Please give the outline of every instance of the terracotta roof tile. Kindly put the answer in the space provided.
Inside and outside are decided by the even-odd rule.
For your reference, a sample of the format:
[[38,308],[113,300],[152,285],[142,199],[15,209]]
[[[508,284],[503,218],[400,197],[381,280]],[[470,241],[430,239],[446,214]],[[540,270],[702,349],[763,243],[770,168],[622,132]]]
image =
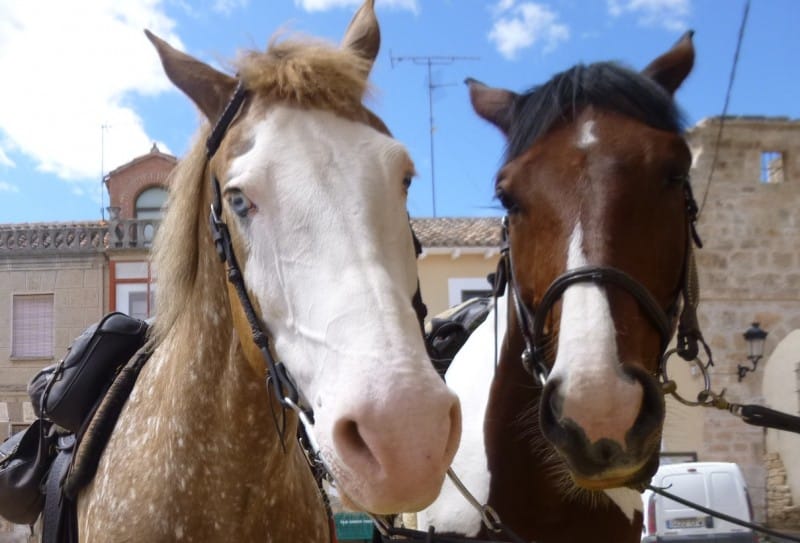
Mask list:
[[[98,242],[95,238],[106,230],[109,224],[101,221],[80,222],[30,223],[0,224],[0,250],[33,250],[66,246],[84,247],[88,244],[97,246]],[[499,247],[501,240],[501,219],[497,217],[461,218],[424,218],[412,219],[412,226],[424,248]]]
[[501,240],[501,219],[497,217],[470,218],[462,217],[460,218],[419,218],[411,220],[412,226],[424,248],[441,247],[499,247]]

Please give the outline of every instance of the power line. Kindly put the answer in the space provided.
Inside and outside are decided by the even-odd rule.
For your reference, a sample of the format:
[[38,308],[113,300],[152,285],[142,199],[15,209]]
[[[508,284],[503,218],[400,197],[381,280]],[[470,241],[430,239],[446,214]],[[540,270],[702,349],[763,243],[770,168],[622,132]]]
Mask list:
[[714,172],[715,172],[722,135],[736,73],[741,47],[750,7],[750,0],[746,0],[744,6],[742,18],[739,30],[736,48],[734,54],[729,80],[715,144],[713,157],[704,193],[698,213],[698,218],[703,210],[708,196]]
[[435,173],[434,156],[434,124],[433,103],[432,96],[435,89],[448,86],[453,86],[456,84],[434,84],[432,77],[432,65],[448,65],[458,61],[480,60],[480,57],[466,56],[446,56],[438,55],[416,56],[393,56],[390,50],[390,62],[393,69],[396,62],[397,63],[409,61],[416,65],[420,65],[427,66],[428,83],[427,84],[428,92],[430,147],[431,185],[432,203],[432,216],[436,217]]

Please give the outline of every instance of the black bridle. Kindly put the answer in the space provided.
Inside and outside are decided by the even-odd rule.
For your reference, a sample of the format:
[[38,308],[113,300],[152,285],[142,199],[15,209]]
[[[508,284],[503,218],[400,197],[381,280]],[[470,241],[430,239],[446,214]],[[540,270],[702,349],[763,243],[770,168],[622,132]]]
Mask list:
[[[636,300],[660,335],[660,374],[668,356],[674,352],[687,361],[694,361],[699,353],[699,345],[703,345],[708,359],[707,365],[713,365],[710,350],[700,331],[696,313],[698,298],[697,274],[694,262],[693,246],[703,247],[696,230],[697,206],[688,176],[681,180],[683,184],[687,223],[687,235],[681,291],[682,307],[677,299],[665,310],[646,287],[623,270],[608,266],[586,266],[569,270],[558,276],[545,291],[536,307],[531,309],[522,298],[519,285],[514,276],[513,254],[510,246],[508,216],[503,217],[502,247],[495,283],[494,295],[502,295],[508,285],[525,345],[521,358],[524,368],[543,386],[549,373],[546,354],[551,337],[545,331],[545,324],[553,306],[570,286],[582,283],[591,283],[599,285],[612,285],[623,289]],[[677,348],[673,351],[666,351],[673,333],[677,313],[679,309]]]
[[[222,197],[220,184],[215,174],[211,173],[211,183],[213,194],[209,222],[212,238],[221,261],[226,264],[227,277],[236,292],[251,331],[252,339],[262,354],[267,370],[267,381],[271,386],[276,398],[284,408],[288,407],[287,398],[299,406],[299,392],[283,363],[274,359],[270,336],[265,332],[247,292],[242,273],[235,255],[230,232],[222,217]],[[208,164],[217,151],[229,127],[241,108],[248,94],[241,81],[237,86],[231,98],[213,128],[206,142],[206,159]],[[313,416],[309,410],[308,415]]]

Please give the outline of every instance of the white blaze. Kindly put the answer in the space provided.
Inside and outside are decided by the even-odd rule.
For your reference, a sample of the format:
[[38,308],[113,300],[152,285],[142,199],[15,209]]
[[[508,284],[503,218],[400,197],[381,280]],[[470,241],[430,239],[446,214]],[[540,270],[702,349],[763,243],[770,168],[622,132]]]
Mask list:
[[586,149],[598,142],[598,139],[594,133],[594,126],[595,124],[593,120],[588,120],[583,123],[580,128],[580,133],[577,142],[577,148]]
[[[617,350],[616,333],[605,289],[600,286],[589,283],[578,283],[569,287],[563,294],[557,357],[548,380],[556,378],[562,382],[557,392],[563,399],[561,417],[575,421],[584,431],[591,443],[603,438],[615,440],[624,447],[626,433],[632,426],[639,412],[643,393],[641,386],[623,373]],[[578,222],[570,238],[566,268],[569,270],[588,265],[582,246],[583,242],[582,225]]]

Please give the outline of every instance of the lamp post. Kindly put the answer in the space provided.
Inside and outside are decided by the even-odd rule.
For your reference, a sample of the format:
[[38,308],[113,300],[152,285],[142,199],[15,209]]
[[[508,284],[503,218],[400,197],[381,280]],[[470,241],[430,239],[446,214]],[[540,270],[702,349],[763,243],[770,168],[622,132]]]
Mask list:
[[737,366],[738,381],[741,382],[748,372],[752,372],[756,370],[758,363],[763,356],[765,340],[768,334],[765,330],[761,329],[758,322],[753,322],[751,326],[742,334],[748,346],[748,354],[747,358],[753,368],[741,365]]

